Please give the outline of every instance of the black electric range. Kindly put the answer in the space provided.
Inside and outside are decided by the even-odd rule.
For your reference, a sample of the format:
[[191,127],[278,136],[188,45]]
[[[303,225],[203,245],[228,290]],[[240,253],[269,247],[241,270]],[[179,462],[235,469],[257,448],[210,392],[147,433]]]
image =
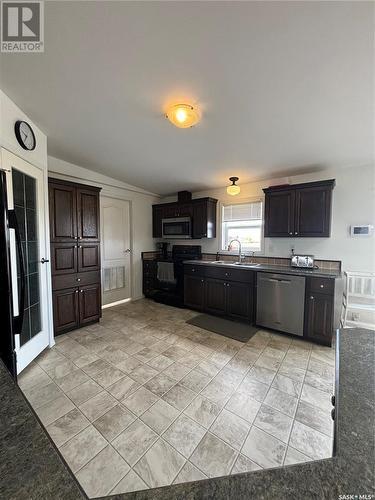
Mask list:
[[[184,269],[183,262],[186,260],[199,260],[202,258],[201,247],[200,245],[173,245],[171,254],[166,258],[156,258],[156,264],[155,289],[152,294],[152,297],[155,301],[178,307],[184,307]],[[173,264],[174,278],[174,283],[165,282],[158,279],[158,262],[169,262]]]

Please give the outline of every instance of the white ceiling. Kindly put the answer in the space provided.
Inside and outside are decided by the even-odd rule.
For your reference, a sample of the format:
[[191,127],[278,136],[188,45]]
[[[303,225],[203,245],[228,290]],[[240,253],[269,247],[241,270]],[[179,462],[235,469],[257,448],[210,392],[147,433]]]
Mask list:
[[[47,133],[49,154],[160,194],[170,193],[183,189],[197,190],[226,185],[229,175],[238,175],[241,182],[318,169],[371,163],[373,153],[373,91],[374,87],[373,2],[77,2],[45,2],[45,54],[1,54],[1,88]],[[166,103],[178,101],[197,103],[203,111],[202,121],[195,128],[183,130],[174,127],[162,116]]]

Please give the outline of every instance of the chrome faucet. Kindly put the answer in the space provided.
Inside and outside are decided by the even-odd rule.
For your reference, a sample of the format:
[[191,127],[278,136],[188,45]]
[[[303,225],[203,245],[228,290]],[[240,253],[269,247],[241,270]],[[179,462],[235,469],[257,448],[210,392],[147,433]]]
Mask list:
[[238,243],[239,253],[239,258],[238,262],[241,263],[242,261],[242,248],[241,243],[238,239],[234,239],[230,241],[228,245],[228,251],[230,251],[233,242],[237,242]]

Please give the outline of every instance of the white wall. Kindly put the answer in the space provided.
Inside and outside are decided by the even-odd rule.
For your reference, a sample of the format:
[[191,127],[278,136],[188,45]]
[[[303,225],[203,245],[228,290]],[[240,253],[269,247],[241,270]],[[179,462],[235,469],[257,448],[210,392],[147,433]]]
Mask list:
[[[333,192],[332,228],[331,238],[265,238],[264,255],[274,257],[289,257],[292,245],[297,253],[306,253],[313,254],[318,259],[341,260],[343,264],[343,269],[354,271],[375,271],[375,236],[368,238],[351,238],[349,232],[349,227],[353,224],[370,224],[375,225],[375,205],[374,166],[369,165],[353,168],[342,169],[338,171],[323,171],[311,174],[306,174],[247,184],[238,183],[241,188],[241,193],[234,197],[227,195],[226,188],[208,190],[194,193],[193,198],[210,196],[217,199],[222,203],[238,202],[245,199],[263,197],[262,188],[272,185],[288,183],[292,184],[336,178],[336,185]],[[190,240],[191,244],[201,244],[204,252],[216,253],[219,249],[220,241],[219,237],[220,229],[220,202],[218,212],[218,238],[211,240]],[[163,198],[162,202],[174,201],[176,197]]]
[[160,198],[156,195],[101,174],[89,170],[50,156],[48,158],[48,176],[96,186],[102,188],[101,195],[130,201],[131,209],[132,283],[132,298],[135,299],[142,297],[142,272],[141,251],[147,251],[154,250],[155,244],[152,235],[152,204],[160,202]]

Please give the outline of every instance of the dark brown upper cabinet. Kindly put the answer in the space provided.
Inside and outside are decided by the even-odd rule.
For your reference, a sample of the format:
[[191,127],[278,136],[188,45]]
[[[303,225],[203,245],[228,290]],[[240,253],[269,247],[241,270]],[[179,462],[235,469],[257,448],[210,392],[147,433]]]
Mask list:
[[84,188],[77,188],[77,224],[78,240],[98,241],[100,239],[99,230],[99,218],[98,214],[99,206],[99,192]]
[[49,206],[51,241],[58,242],[67,242],[76,240],[77,236],[77,219],[76,215],[77,209],[76,187],[64,184],[58,181],[49,181]]
[[310,183],[282,186],[271,187],[263,190],[265,194],[265,237],[330,237],[331,221],[332,193],[335,184],[335,180],[328,180]]
[[162,220],[168,218],[183,217],[190,216],[192,221],[192,238],[196,239],[207,238],[216,238],[216,212],[217,200],[212,198],[201,198],[183,202],[176,202],[163,204],[153,205],[153,238],[162,238]]

